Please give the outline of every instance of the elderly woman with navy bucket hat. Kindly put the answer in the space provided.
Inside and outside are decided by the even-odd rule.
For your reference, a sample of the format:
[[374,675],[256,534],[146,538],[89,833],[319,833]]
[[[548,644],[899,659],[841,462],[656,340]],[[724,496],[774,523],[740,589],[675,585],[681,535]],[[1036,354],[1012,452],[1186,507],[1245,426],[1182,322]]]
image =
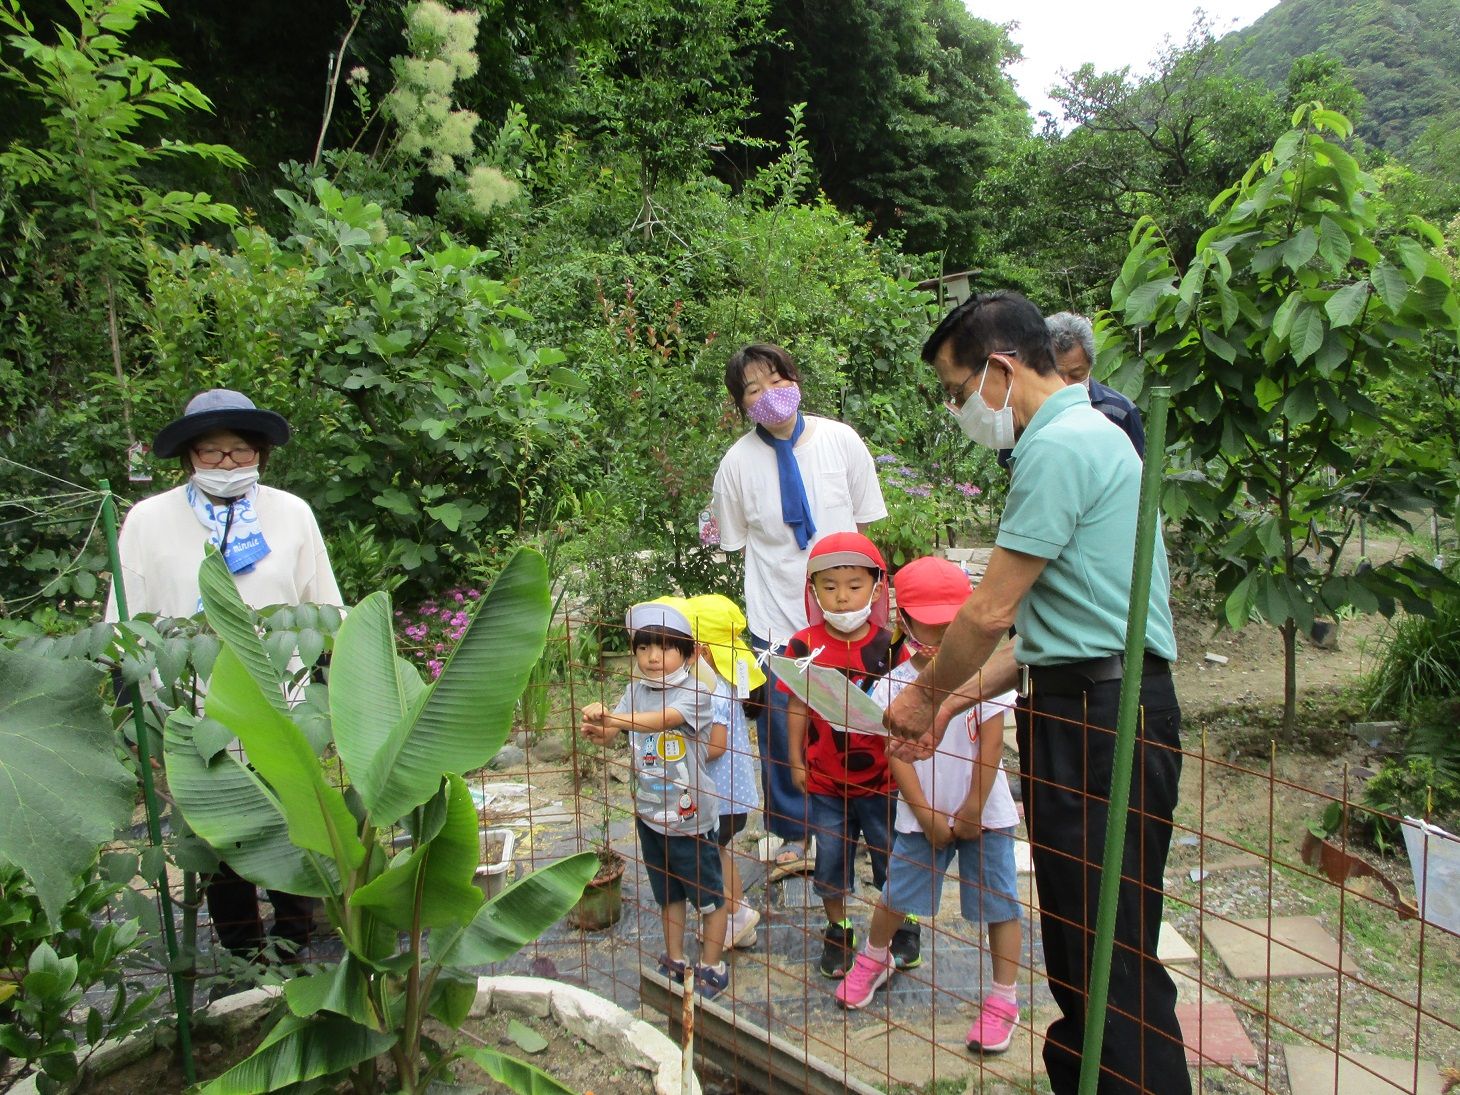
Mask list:
[[[279,414],[257,408],[249,397],[229,389],[211,389],[190,399],[182,415],[158,431],[152,448],[156,457],[177,457],[187,478],[180,485],[134,504],[120,532],[121,575],[130,611],[188,618],[202,610],[198,573],[209,543],[220,550],[243,600],[252,607],[307,603],[343,605],[323,538],[310,507],[300,497],[259,483],[273,449],[290,441],[290,426]],[[225,865],[208,883],[208,908],[220,943],[230,951],[249,957],[260,953],[265,941],[256,889]],[[298,896],[269,891],[276,919],[270,935],[300,948],[308,941],[310,902]],[[107,603],[106,619],[118,619],[114,588]]]

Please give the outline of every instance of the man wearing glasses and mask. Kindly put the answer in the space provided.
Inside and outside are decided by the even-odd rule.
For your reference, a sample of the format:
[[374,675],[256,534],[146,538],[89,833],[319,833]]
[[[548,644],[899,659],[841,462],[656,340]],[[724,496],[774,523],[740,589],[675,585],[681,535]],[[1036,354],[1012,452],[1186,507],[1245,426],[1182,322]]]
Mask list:
[[[1062,1015],[1047,1030],[1044,1060],[1056,1095],[1077,1091],[1121,679],[1126,671],[1141,674],[1141,713],[1100,1076],[1100,1092],[1185,1094],[1190,1090],[1172,980],[1155,956],[1163,902],[1163,877],[1180,774],[1179,709],[1169,669],[1176,656],[1165,549],[1158,530],[1143,664],[1123,665],[1142,461],[1121,429],[1093,407],[1083,384],[1068,384],[1058,370],[1045,320],[1031,303],[1013,292],[975,296],[948,314],[923,346],[922,358],[934,368],[961,429],[969,439],[994,449],[1012,448],[1010,489],[985,577],[948,629],[937,657],[888,708],[889,753],[913,760],[932,754],[953,712],[1016,686],[1023,668],[1028,685],[1019,707],[1017,736],[1047,975]],[[1016,641],[998,646],[1016,624]]]

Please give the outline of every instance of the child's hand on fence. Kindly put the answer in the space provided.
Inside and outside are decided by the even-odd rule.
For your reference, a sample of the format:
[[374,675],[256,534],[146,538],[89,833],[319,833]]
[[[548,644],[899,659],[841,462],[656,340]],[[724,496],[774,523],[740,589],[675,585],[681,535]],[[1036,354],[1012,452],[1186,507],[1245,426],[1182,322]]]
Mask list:
[[604,718],[606,711],[605,706],[600,702],[595,701],[585,706],[582,710],[582,721],[580,727],[582,734],[595,744],[604,746],[616,731],[605,725]]
[[791,776],[793,783],[800,792],[804,794],[807,792],[807,771],[804,765],[792,761],[791,768]]

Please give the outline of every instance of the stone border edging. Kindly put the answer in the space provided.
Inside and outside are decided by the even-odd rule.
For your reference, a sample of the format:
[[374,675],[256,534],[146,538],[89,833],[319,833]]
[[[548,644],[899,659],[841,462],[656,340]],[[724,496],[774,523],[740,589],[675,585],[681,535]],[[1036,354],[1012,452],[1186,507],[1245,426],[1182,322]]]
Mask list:
[[[551,1019],[604,1054],[633,1067],[653,1072],[655,1095],[681,1095],[682,1049],[660,1030],[603,997],[573,985],[541,978],[506,975],[478,977],[477,998],[468,1014],[477,1019],[494,1010]],[[697,1077],[691,1077],[691,1095],[701,1095]]]

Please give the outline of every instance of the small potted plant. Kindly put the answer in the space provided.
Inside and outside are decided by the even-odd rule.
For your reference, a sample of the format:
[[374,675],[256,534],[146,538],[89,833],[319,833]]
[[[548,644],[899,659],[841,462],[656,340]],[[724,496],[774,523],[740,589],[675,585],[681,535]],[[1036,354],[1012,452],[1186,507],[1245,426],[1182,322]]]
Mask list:
[[602,820],[597,831],[599,836],[592,842],[598,862],[598,870],[585,888],[581,898],[571,914],[572,922],[581,929],[589,931],[603,930],[617,923],[622,915],[622,899],[621,884],[626,865],[625,859],[612,846],[609,830],[609,805],[605,794]]

